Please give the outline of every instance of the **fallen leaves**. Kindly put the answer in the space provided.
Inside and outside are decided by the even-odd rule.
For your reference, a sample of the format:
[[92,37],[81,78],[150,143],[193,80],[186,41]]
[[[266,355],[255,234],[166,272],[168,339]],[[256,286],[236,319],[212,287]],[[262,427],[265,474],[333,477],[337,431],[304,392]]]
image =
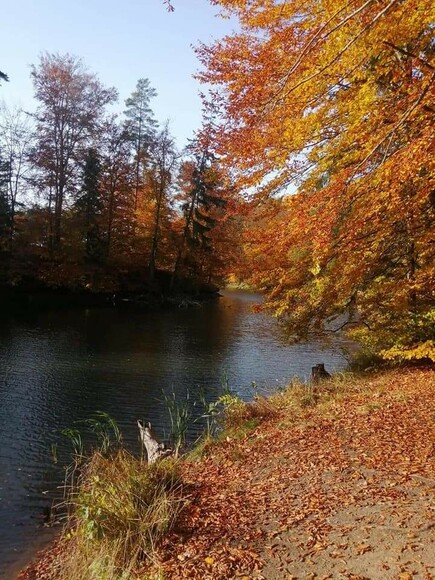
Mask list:
[[[215,454],[202,462],[185,466],[185,477],[196,484],[196,496],[185,524],[190,534],[187,543],[193,556],[182,563],[171,560],[163,562],[168,578],[198,578],[222,579],[245,576],[251,578],[253,573],[280,578],[300,577],[300,565],[312,568],[316,578],[322,577],[318,565],[326,557],[331,564],[323,568],[335,577],[339,568],[349,572],[347,577],[364,578],[352,569],[352,561],[362,557],[372,563],[379,555],[380,546],[369,539],[386,533],[391,525],[408,533],[414,516],[406,511],[410,486],[421,485],[414,476],[429,477],[433,469],[433,457],[428,455],[429,437],[428,401],[433,396],[434,374],[414,372],[399,378],[407,397],[399,397],[393,385],[398,383],[398,377],[393,374],[387,383],[373,379],[369,394],[358,391],[349,395],[335,409],[334,419],[326,418],[322,410],[308,409],[303,424],[290,424],[284,429],[271,422],[261,426],[261,437],[251,438],[249,442],[232,440],[219,447]],[[366,397],[376,395],[384,403],[368,417],[357,412]],[[349,511],[350,526],[337,525],[332,521],[340,511]],[[229,460],[236,448],[242,457],[236,464]],[[341,541],[331,542],[332,534],[343,537]],[[414,541],[408,549],[413,553],[419,543]],[[382,577],[382,562],[376,562],[378,573]],[[170,541],[165,549],[172,549]],[[293,532],[298,541],[291,539]]]
[[357,553],[358,555],[362,555],[372,550],[372,548],[370,545],[362,543],[357,548]]
[[413,574],[409,572],[401,572],[398,576],[398,580],[413,580]]

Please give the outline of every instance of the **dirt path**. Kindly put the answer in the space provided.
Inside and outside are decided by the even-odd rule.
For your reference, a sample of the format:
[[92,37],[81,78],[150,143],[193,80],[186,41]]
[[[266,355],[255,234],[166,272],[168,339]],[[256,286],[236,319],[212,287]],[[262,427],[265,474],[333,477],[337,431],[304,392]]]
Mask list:
[[225,579],[235,577],[277,579],[309,578],[390,579],[406,580],[435,577],[434,476],[434,410],[435,372],[417,370],[378,375],[360,392],[356,381],[350,395],[339,400],[329,397],[328,402],[295,414],[286,410],[281,417],[262,424],[254,433],[240,441],[227,441],[205,461],[186,465],[185,478],[191,483],[192,501],[181,528],[168,539],[160,553],[165,578]]

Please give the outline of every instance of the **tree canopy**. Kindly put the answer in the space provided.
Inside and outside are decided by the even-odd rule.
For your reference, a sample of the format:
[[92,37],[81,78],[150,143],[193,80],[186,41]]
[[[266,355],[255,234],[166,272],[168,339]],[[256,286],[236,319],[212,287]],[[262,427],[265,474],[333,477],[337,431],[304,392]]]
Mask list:
[[199,78],[211,86],[206,105],[217,121],[215,149],[248,194],[254,192],[257,200],[255,227],[247,235],[254,282],[267,292],[269,305],[299,335],[324,327],[324,321],[342,314],[347,325],[386,356],[434,356],[434,254],[433,233],[435,202],[434,140],[435,48],[434,37],[435,5],[428,0],[212,0],[223,12],[239,19],[240,31],[209,46],[201,45],[197,52],[205,68]]
[[[2,220],[1,245],[8,253],[24,247],[41,256],[127,270],[140,263],[151,281],[162,267],[173,281],[183,276],[220,280],[232,269],[266,294],[266,306],[282,319],[295,336],[346,328],[385,357],[435,358],[435,249],[433,235],[435,211],[434,123],[435,107],[435,6],[428,0],[209,0],[226,16],[238,19],[238,30],[209,46],[201,44],[196,50],[203,67],[198,76],[205,84],[204,127],[183,157],[177,152],[167,126],[159,127],[150,105],[156,94],[148,78],[139,79],[122,116],[109,115],[106,107],[116,99],[116,90],[104,87],[76,56],[45,54],[31,70],[38,107],[32,129],[7,131],[7,119],[0,119]],[[56,272],[65,273],[64,263]]]

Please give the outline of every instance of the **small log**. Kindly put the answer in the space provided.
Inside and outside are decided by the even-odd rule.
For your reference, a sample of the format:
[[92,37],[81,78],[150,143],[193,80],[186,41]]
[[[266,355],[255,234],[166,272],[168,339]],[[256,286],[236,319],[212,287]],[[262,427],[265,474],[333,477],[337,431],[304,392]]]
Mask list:
[[158,460],[168,456],[172,454],[172,450],[166,447],[164,443],[159,441],[158,439],[152,431],[151,423],[142,424],[142,423],[139,419],[137,422],[143,447],[146,448],[148,464],[152,464]]
[[330,373],[327,372],[325,368],[324,363],[320,363],[312,367],[311,372],[311,382],[315,384],[323,380],[331,377]]

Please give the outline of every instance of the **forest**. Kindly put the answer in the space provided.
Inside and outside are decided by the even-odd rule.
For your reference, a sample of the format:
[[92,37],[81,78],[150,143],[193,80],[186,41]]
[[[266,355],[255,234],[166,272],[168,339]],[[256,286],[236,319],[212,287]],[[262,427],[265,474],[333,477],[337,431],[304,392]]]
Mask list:
[[55,290],[101,294],[132,293],[144,296],[186,288],[191,292],[204,288],[213,288],[221,280],[231,258],[228,241],[232,225],[230,208],[232,192],[216,160],[206,146],[202,147],[193,140],[183,154],[177,150],[167,122],[159,126],[152,110],[152,99],[157,95],[148,79],[139,79],[134,91],[126,101],[124,115],[112,115],[108,109],[117,99],[117,89],[105,87],[77,56],[46,53],[31,70],[37,108],[34,114],[3,104],[0,113],[0,239],[1,265],[0,280],[3,288],[16,291]]
[[[216,42],[195,47],[202,68],[197,76],[204,85],[204,125],[183,155],[176,151],[167,125],[159,126],[152,112],[153,87],[147,79],[139,80],[120,118],[106,112],[116,98],[116,89],[104,87],[76,56],[46,54],[31,68],[37,111],[31,115],[5,108],[1,111],[0,238],[2,253],[2,279],[11,287],[32,279],[47,285],[115,292],[123,288],[150,288],[157,276],[169,286],[189,280],[196,284],[221,284],[230,278],[262,291],[266,298],[263,307],[282,320],[292,338],[342,330],[385,359],[435,359],[434,258],[435,177],[434,166],[435,7],[430,0],[299,0],[212,0],[223,17],[237,20],[238,30]],[[166,3],[168,10],[177,9],[176,3]]]

